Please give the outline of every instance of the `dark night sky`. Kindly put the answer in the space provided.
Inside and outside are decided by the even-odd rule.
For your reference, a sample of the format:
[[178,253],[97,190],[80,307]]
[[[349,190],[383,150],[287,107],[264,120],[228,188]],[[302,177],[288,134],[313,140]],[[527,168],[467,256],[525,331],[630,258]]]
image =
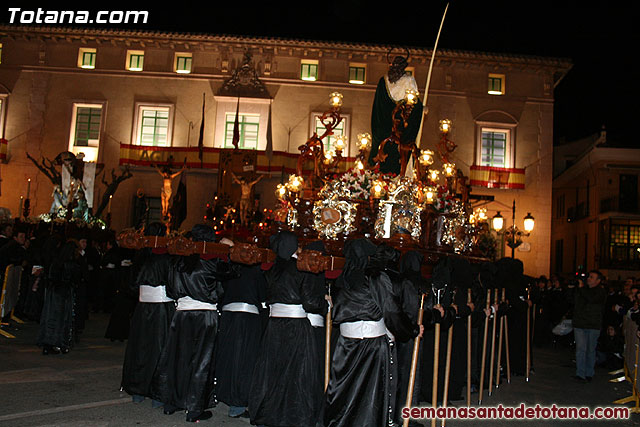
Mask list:
[[[637,81],[632,78],[640,31],[633,29],[633,13],[628,2],[588,2],[569,0],[541,0],[533,2],[486,0],[453,0],[450,4],[438,48],[524,54],[568,58],[573,61],[573,68],[556,89],[554,138],[558,141],[562,138],[570,140],[590,135],[606,125],[610,139],[627,146],[637,146],[631,135],[631,125],[638,109],[631,100],[638,98]],[[121,28],[203,33],[286,37],[303,39],[360,42],[432,47],[434,42],[446,2],[442,0],[425,0],[418,2],[386,1],[384,7],[376,6],[374,0],[276,1],[264,0],[256,4],[214,1],[188,8],[151,5],[134,1],[125,6],[103,5],[104,10],[149,10],[149,22],[145,25],[128,25]],[[29,2],[17,2],[13,7],[37,9]],[[0,15],[1,22],[9,22],[6,8]],[[83,6],[69,5],[66,9],[81,10]]]

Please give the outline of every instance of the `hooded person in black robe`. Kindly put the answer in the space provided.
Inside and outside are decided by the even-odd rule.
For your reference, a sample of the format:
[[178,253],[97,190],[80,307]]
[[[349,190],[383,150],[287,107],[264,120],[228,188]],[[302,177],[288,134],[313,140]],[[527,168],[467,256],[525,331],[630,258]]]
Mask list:
[[[443,315],[440,321],[441,327],[439,340],[437,400],[441,402],[443,397],[447,344],[447,335],[450,328],[454,322],[456,317],[456,308],[452,305],[454,301],[454,287],[452,278],[453,266],[451,257],[440,259],[434,267],[431,282],[432,290],[429,303],[435,307],[440,306],[443,308]],[[421,380],[421,395],[423,401],[433,402],[432,390],[434,361],[435,328],[425,330],[423,350]]]
[[82,270],[78,261],[79,255],[79,249],[75,241],[67,241],[61,248],[58,254],[53,260],[48,268],[44,302],[40,320],[40,326],[37,345],[43,348],[43,355],[52,354],[67,353],[73,345],[75,338],[74,306],[75,292],[82,275]]
[[[163,348],[167,339],[170,324],[175,312],[174,300],[166,296],[166,286],[168,282],[171,256],[167,254],[166,248],[142,248],[141,267],[134,285],[139,290],[139,300],[133,313],[123,366],[122,379],[121,385],[124,391],[131,395],[134,403],[142,402],[145,397],[151,397],[151,389],[153,377]],[[162,223],[153,223],[145,229],[145,236],[165,236],[166,228]],[[153,400],[152,405],[156,407],[163,406],[161,402]]]
[[[484,342],[484,325],[487,317],[491,315],[491,308],[487,312],[486,305],[486,295],[488,289],[493,290],[494,286],[496,270],[494,263],[489,262],[485,262],[481,264],[474,264],[472,269],[474,277],[472,292],[472,298],[475,305],[475,308],[472,314],[472,356],[471,375],[472,393],[476,393],[479,387],[482,358],[482,349]],[[485,365],[486,375],[488,375],[488,358],[486,356]],[[487,338],[489,347],[491,338],[488,334]],[[491,349],[488,347],[487,354]],[[487,386],[483,384],[483,387]]]
[[289,231],[283,231],[271,237],[271,246],[277,256],[275,263],[265,274],[267,285],[267,302],[270,306],[270,317],[263,338],[259,356],[255,367],[249,402],[249,411],[252,424],[271,426],[312,427],[316,425],[323,385],[321,371],[321,351],[315,338],[313,328],[307,316],[308,313],[320,314],[327,308],[323,293],[318,294],[313,291],[313,282],[308,280],[307,276],[296,268],[296,259],[292,257],[298,248],[297,236]]
[[[332,359],[329,385],[325,395],[324,426],[386,426],[392,423],[395,403],[395,383],[397,379],[393,340],[406,341],[418,335],[421,329],[403,312],[398,289],[384,270],[389,261],[389,249],[383,248],[376,255],[376,246],[367,239],[358,239],[345,242],[344,253],[346,260],[344,269],[335,286],[341,288],[334,301],[333,321],[340,326],[340,333]],[[370,257],[377,256],[370,264]]]
[[[402,281],[401,298],[403,310],[408,314],[412,322],[417,323],[420,309],[421,294],[430,294],[429,282],[421,275],[421,268],[424,258],[422,254],[416,251],[409,251],[402,256],[398,266]],[[398,367],[398,387],[396,400],[395,423],[403,424],[402,409],[405,407],[409,384],[414,342],[410,340],[405,342],[400,341],[396,342]],[[423,308],[424,312],[422,324],[425,329],[432,329],[434,324],[441,321],[441,317],[443,313],[442,308],[438,309],[433,308],[432,299],[425,297]],[[418,406],[420,394],[421,380],[421,360],[423,356],[422,348],[425,341],[421,340],[413,392],[412,406]],[[410,425],[418,425],[414,421],[410,421]]]
[[[164,403],[164,413],[171,416],[178,408],[187,410],[187,422],[193,422],[210,418],[213,413],[205,410],[216,405],[214,383],[214,354],[218,323],[217,305],[223,296],[223,289],[220,281],[228,278],[228,264],[212,256],[195,254],[189,256],[181,257],[172,265],[166,290],[167,296],[178,301],[176,311],[172,320],[166,344],[162,351],[153,382],[153,398]],[[198,224],[192,228],[191,237],[193,241],[215,242],[215,232],[210,226]]]
[[521,260],[509,258],[502,258],[496,262],[497,273],[496,274],[496,286],[498,287],[500,296],[502,287],[506,289],[506,297],[508,304],[501,304],[498,315],[508,315],[508,321],[510,352],[510,366],[512,374],[518,376],[526,375],[526,358],[527,342],[526,335],[527,315],[532,316],[532,310],[527,310],[532,304],[528,297],[527,291],[531,285],[523,274],[523,264]]
[[266,300],[266,283],[260,265],[248,265],[232,263],[232,268],[238,276],[222,282],[224,293],[216,349],[216,376],[217,384],[216,391],[217,399],[229,406],[229,416],[234,418],[241,417],[248,417],[247,409],[253,372],[259,353],[263,328],[260,313],[263,304]]

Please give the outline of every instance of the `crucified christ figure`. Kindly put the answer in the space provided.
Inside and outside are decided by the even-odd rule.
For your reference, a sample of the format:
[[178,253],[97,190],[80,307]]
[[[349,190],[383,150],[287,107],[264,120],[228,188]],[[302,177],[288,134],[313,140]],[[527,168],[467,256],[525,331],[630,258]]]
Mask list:
[[169,216],[169,203],[171,198],[172,192],[172,185],[171,187],[172,180],[183,172],[186,166],[185,164],[179,171],[172,174],[170,166],[165,166],[161,168],[157,165],[153,165],[161,176],[163,177],[163,186],[161,192],[162,213],[162,217],[166,220]]
[[260,175],[258,178],[251,182],[247,182],[243,176],[239,178],[232,172],[231,174],[234,182],[241,186],[241,198],[239,203],[241,224],[246,227],[248,223],[248,211],[251,207],[251,190],[254,185],[262,179],[264,175]]

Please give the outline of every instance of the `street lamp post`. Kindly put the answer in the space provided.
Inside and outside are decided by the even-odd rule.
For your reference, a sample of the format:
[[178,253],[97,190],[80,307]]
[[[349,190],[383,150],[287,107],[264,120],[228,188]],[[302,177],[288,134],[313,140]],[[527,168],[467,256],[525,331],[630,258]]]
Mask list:
[[512,207],[512,225],[503,231],[502,230],[504,223],[504,219],[499,211],[494,217],[492,222],[494,229],[499,233],[503,232],[505,241],[511,249],[511,257],[515,258],[515,249],[523,243],[523,238],[529,236],[533,229],[536,222],[530,212],[524,219],[524,231],[519,229],[516,225],[515,220],[516,216],[516,203],[514,199]]

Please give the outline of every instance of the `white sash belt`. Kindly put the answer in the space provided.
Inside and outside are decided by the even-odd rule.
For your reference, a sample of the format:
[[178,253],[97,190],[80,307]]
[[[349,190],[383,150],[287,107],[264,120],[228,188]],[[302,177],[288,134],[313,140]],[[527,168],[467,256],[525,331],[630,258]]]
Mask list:
[[165,286],[155,286],[141,285],[139,288],[139,302],[148,303],[161,303],[174,301],[172,299],[167,297],[166,292]]
[[217,304],[213,304],[200,301],[194,299],[190,297],[186,296],[178,299],[178,304],[176,310],[180,311],[191,310],[217,310]]
[[298,318],[306,318],[307,314],[302,305],[300,304],[288,304],[276,303],[270,305],[270,317]]
[[376,321],[361,321],[349,322],[340,324],[340,332],[343,337],[356,339],[373,338],[379,337],[387,334],[387,330],[383,319]]
[[310,322],[313,327],[324,327],[324,317],[321,315],[312,313],[308,313],[307,316]]
[[236,303],[231,303],[227,304],[222,307],[222,311],[241,312],[245,312],[255,314],[259,314],[258,308],[254,305],[246,303],[238,302],[234,302]]

